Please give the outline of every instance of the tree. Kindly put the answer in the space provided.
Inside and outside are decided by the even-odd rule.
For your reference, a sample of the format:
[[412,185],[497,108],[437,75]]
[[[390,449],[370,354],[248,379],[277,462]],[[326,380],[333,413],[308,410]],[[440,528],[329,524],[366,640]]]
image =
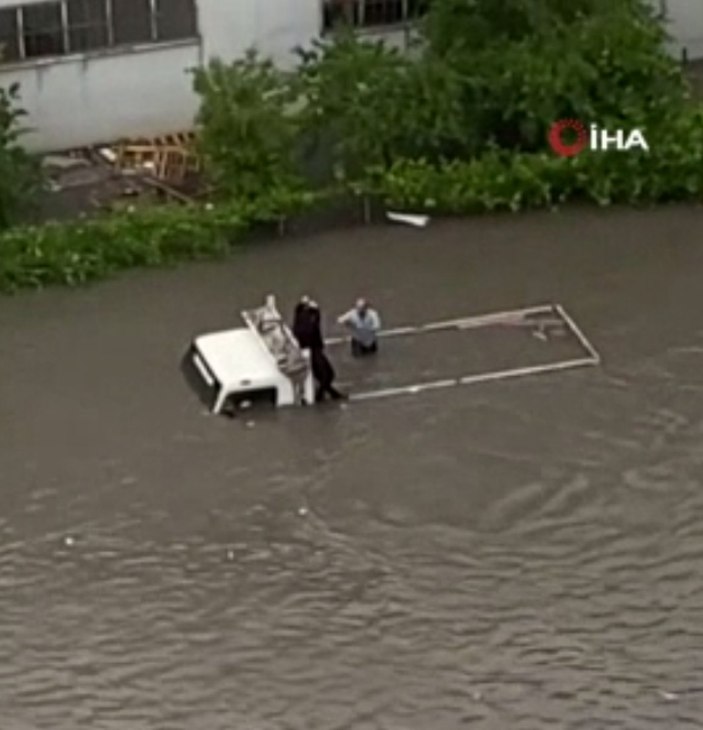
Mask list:
[[294,151],[298,128],[294,94],[289,77],[268,60],[260,59],[256,51],[250,50],[244,59],[227,64],[215,59],[206,67],[195,71],[194,88],[202,99],[198,117],[199,145],[205,161],[207,172],[220,195],[246,200],[252,200],[269,191],[294,180]]
[[681,70],[664,49],[665,32],[650,3],[645,0],[485,0],[433,0],[423,30],[427,56],[439,59],[461,79],[460,103],[466,127],[476,130],[483,142],[507,148],[534,151],[544,147],[545,130],[558,118],[574,117],[604,125],[614,121],[641,127],[679,111],[686,96]]

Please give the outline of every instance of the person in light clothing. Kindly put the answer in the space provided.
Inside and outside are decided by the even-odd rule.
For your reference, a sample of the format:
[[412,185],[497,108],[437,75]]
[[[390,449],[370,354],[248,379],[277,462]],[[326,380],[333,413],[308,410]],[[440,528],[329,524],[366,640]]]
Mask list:
[[378,313],[369,304],[365,299],[359,299],[353,309],[338,318],[338,322],[351,330],[351,349],[353,357],[361,357],[376,353],[378,349],[378,333],[381,328],[381,321]]

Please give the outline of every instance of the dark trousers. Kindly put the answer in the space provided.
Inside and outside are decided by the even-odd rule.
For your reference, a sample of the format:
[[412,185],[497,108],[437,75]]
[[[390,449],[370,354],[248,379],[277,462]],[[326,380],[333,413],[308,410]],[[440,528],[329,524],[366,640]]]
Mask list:
[[311,352],[311,362],[313,375],[317,383],[316,394],[316,402],[322,402],[328,394],[333,400],[339,400],[345,397],[333,385],[336,375],[333,367],[323,351],[316,349]]
[[363,357],[377,353],[378,349],[378,345],[376,341],[369,345],[365,345],[352,337],[351,344],[351,352],[353,357]]

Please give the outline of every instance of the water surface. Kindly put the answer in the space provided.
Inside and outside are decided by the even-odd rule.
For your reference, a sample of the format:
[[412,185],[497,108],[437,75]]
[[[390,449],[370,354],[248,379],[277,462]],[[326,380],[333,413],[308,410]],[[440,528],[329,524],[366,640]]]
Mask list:
[[[572,212],[434,224],[424,231],[388,227],[357,229],[249,249],[228,262],[132,275],[79,292],[53,291],[0,300],[0,706],[3,730],[416,730],[573,728],[698,729],[703,723],[703,367],[701,210],[691,207],[644,212]],[[422,322],[549,301],[563,303],[602,351],[604,367],[352,406],[266,414],[234,421],[209,418],[184,384],[177,363],[192,335],[229,325],[271,290],[287,308],[304,292],[320,300],[329,321],[360,294],[371,296],[388,324]],[[373,376],[382,384],[461,363],[462,346],[451,344],[451,357],[439,359],[429,340],[412,354],[384,351]],[[471,345],[466,358],[489,358]],[[340,378],[353,377],[340,359]]]

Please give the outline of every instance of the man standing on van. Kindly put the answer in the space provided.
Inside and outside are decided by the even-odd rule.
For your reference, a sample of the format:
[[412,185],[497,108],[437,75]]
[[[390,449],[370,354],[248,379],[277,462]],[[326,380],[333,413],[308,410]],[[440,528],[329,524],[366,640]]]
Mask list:
[[351,349],[353,357],[361,357],[377,353],[378,347],[377,335],[381,327],[381,320],[376,310],[372,309],[366,299],[359,299],[353,309],[338,318],[338,323],[348,327],[351,331]]
[[320,404],[328,394],[333,400],[346,400],[347,396],[336,389],[333,384],[336,378],[336,374],[333,367],[325,353],[325,345],[321,327],[321,315],[318,305],[307,297],[303,297],[295,309],[292,331],[301,349],[310,351],[310,358],[313,376],[317,383],[315,399]]

